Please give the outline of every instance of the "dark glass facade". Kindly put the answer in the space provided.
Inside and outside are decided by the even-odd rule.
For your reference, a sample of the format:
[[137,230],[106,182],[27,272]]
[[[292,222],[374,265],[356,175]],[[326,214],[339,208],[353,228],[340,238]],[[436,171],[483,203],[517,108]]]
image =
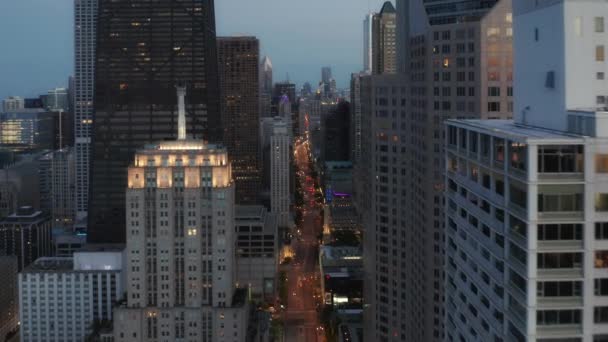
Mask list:
[[451,24],[459,22],[472,21],[477,21],[495,5],[499,0],[462,0],[458,1],[450,0],[424,0],[424,2],[429,19],[430,25],[436,25]]
[[187,86],[186,107],[187,130],[190,137],[221,143],[222,137],[219,107],[219,92],[213,0],[132,0],[128,1],[100,0],[98,14],[93,126],[88,238],[89,242],[125,242],[125,191],[127,183],[127,168],[136,150],[151,142],[177,138],[177,99],[175,86],[181,83]]
[[261,178],[259,156],[259,43],[256,37],[220,37],[218,41],[218,54],[222,120],[224,144],[227,148],[233,171],[236,188],[236,199],[238,204],[257,204],[261,185]]

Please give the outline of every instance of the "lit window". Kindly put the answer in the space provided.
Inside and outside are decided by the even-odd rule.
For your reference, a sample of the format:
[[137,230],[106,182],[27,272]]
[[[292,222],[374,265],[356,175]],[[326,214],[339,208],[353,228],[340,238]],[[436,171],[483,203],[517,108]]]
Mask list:
[[595,53],[596,57],[596,61],[604,61],[605,59],[605,50],[604,45],[600,45],[596,46],[596,51]]

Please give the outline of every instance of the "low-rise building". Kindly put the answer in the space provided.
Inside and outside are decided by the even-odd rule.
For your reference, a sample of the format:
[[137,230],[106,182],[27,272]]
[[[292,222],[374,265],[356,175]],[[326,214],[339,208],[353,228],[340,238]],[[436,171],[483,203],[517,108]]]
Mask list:
[[360,247],[344,246],[322,246],[319,255],[319,259],[321,274],[321,286],[325,304],[330,305],[339,310],[362,310],[363,288],[363,266],[362,251]]
[[275,292],[278,261],[278,251],[277,224],[275,216],[271,214],[262,206],[237,206],[235,216],[237,271],[237,279],[240,286],[249,288],[253,297],[267,299],[272,298]]
[[91,245],[84,248],[72,257],[44,257],[37,260],[22,271],[19,275],[19,296],[21,329],[20,334],[21,341],[39,341],[76,342],[83,341],[87,335],[93,331],[94,322],[112,321],[112,306],[123,297],[125,285],[123,273],[124,247],[119,245]]

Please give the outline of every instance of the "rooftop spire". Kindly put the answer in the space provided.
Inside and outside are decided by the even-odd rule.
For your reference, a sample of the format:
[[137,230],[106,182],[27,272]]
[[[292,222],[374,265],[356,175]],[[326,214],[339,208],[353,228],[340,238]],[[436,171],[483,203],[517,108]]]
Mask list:
[[186,128],[185,109],[185,105],[186,87],[182,85],[177,85],[176,87],[177,91],[178,103],[178,140],[186,140]]

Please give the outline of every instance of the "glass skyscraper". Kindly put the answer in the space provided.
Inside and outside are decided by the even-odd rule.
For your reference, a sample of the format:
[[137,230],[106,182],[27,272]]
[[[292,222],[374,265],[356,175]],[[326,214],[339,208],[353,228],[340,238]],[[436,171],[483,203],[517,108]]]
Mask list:
[[127,182],[127,167],[136,150],[151,142],[174,139],[177,131],[176,85],[181,84],[187,86],[186,109],[186,119],[188,130],[193,138],[217,142],[222,140],[219,104],[214,9],[213,0],[195,0],[181,1],[159,0],[154,1],[142,0],[122,1],[100,0],[97,27],[96,71],[92,147],[92,162],[89,215],[89,242],[123,242],[125,232],[124,201]]

